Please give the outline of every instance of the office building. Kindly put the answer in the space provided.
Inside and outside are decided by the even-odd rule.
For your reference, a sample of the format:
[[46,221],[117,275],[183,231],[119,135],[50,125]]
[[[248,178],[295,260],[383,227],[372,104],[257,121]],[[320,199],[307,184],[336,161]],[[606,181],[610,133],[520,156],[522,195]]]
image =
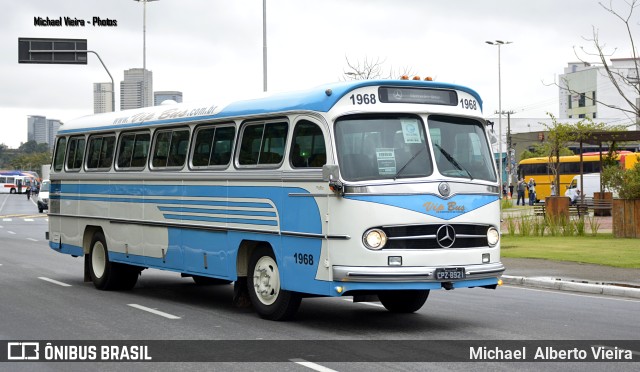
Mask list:
[[[608,118],[618,118],[622,119],[618,124],[631,124],[636,123],[638,118],[632,113],[634,109],[627,103],[607,74],[603,65],[584,62],[571,62],[564,70],[564,74],[560,75],[559,83],[559,119],[575,119],[589,118],[593,119]],[[618,85],[626,97],[638,103],[639,98],[636,89],[629,83],[639,84],[636,67],[637,61],[632,58],[620,58],[611,60],[610,69],[618,78]],[[631,113],[622,111],[628,109]]]
[[133,68],[124,71],[124,79],[120,84],[120,104],[121,110],[133,109],[152,106],[153,102],[152,97],[153,88],[152,77],[152,72],[141,68]]
[[114,111],[114,104],[113,83],[94,83],[93,86],[94,108],[94,114],[110,112]]
[[62,123],[56,119],[48,119],[44,116],[32,115],[28,117],[28,132],[27,141],[34,141],[37,143],[44,143],[48,144],[49,148],[52,149],[55,143],[55,137]]
[[175,103],[179,103],[183,102],[183,96],[182,92],[178,91],[158,91],[154,92],[154,105],[156,106],[160,105],[164,101],[169,100],[177,102]]

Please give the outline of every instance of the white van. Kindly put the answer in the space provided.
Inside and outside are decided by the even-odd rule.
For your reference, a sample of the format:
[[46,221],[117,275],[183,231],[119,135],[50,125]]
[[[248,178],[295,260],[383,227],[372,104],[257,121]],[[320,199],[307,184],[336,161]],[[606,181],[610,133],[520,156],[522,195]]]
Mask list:
[[[594,196],[594,192],[601,192],[600,186],[601,174],[599,173],[590,173],[588,174],[583,174],[584,189],[580,183],[580,175],[576,175],[568,186],[565,195],[573,199],[573,195],[577,193],[577,190],[584,192],[585,198],[592,199]],[[612,191],[607,189],[606,189],[603,191]],[[614,192],[614,197],[618,196]]]
[[37,205],[39,212],[39,213],[43,213],[44,210],[48,210],[49,199],[50,181],[51,180],[43,180],[41,184],[37,199]]

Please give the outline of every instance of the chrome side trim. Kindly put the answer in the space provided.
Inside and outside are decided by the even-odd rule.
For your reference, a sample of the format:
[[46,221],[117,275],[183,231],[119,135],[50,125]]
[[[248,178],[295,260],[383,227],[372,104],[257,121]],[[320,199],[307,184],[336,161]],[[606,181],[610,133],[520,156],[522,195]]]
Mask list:
[[[381,267],[333,266],[333,277],[335,281],[350,282],[442,282],[435,279],[435,270],[442,267],[395,267],[391,266]],[[501,262],[496,263],[461,266],[465,268],[466,276],[465,280],[472,280],[498,277],[504,272],[505,268]]]
[[253,229],[234,227],[226,227],[212,225],[192,224],[179,223],[167,221],[144,221],[136,220],[94,216],[71,215],[55,213],[48,213],[49,216],[68,218],[75,218],[99,220],[106,221],[113,224],[126,224],[146,226],[166,227],[170,227],[188,229],[216,231],[227,231],[244,232],[264,234],[301,237],[332,240],[348,240],[352,238],[348,235],[327,235],[312,233],[285,231],[274,231]]

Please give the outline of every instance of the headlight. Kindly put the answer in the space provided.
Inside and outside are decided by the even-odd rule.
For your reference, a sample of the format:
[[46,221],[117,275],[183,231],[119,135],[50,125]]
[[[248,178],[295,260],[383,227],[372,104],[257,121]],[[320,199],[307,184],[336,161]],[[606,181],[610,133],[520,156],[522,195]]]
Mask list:
[[387,237],[383,230],[377,229],[372,229],[365,232],[363,236],[363,243],[367,248],[377,250],[383,248],[387,241]]
[[490,227],[487,232],[487,238],[488,244],[491,248],[492,247],[496,246],[499,241],[500,237],[499,232],[494,227]]

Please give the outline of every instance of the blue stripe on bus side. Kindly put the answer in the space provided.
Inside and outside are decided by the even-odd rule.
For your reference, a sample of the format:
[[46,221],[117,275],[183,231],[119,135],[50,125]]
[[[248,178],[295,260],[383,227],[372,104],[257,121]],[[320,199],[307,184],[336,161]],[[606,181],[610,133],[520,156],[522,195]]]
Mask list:
[[[78,184],[52,183],[51,199],[68,200],[84,200],[91,201],[133,203],[146,203],[162,205],[216,206],[260,208],[283,211],[287,213],[277,213],[281,230],[296,232],[322,234],[322,221],[315,198],[288,197],[289,194],[309,194],[307,190],[295,187],[223,186],[165,185],[96,184]],[[273,204],[258,201],[252,202],[207,200],[203,198],[242,199],[269,199]],[[148,196],[173,197],[177,199],[168,199],[148,198]],[[183,200],[179,198],[202,198],[205,200]],[[138,197],[118,197],[118,195],[132,195]],[[60,197],[54,194],[61,193]]]
[[83,247],[68,244],[56,243],[49,241],[49,247],[55,251],[79,257],[84,255]]
[[214,209],[198,208],[194,208],[166,207],[160,206],[157,208],[161,211],[190,213],[209,214],[219,214],[236,215],[255,216],[276,217],[276,213],[274,212],[253,211],[247,210],[236,210]]

